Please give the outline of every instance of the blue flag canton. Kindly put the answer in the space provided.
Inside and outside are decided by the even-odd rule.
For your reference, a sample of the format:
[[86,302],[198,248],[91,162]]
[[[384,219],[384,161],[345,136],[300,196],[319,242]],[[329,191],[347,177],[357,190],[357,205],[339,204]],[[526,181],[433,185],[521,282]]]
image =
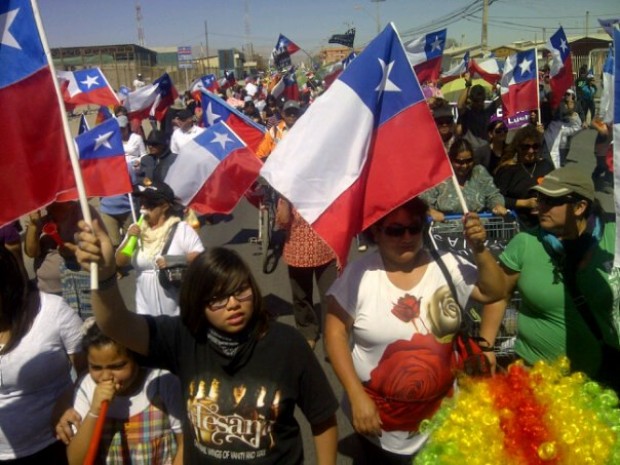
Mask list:
[[425,100],[399,37],[390,23],[342,73],[338,79],[349,86],[360,98],[373,114],[375,119],[374,124],[376,128],[407,108]]
[[432,33],[426,35],[424,50],[428,60],[436,58],[442,55],[445,45],[447,33],[447,29],[445,29]]
[[210,87],[216,82],[216,77],[214,74],[210,74],[202,77],[201,79],[204,87],[208,89]]
[[212,126],[195,138],[194,141],[206,149],[219,160],[221,161],[229,154],[235,150],[245,147],[245,145],[227,125],[221,122]]
[[106,87],[106,83],[104,77],[98,69],[85,69],[73,72],[79,89],[83,92],[87,92],[95,90],[104,87]]
[[201,96],[201,105],[203,109],[203,116],[202,116],[205,127],[209,127],[219,122],[227,120],[231,112],[228,108],[225,102],[215,95],[209,93],[203,92]]
[[171,92],[173,86],[172,81],[168,74],[164,72],[164,74],[153,82],[153,84],[158,86],[157,91],[162,97],[168,96]]
[[6,87],[28,77],[48,64],[35,21],[30,0],[11,0],[0,2],[0,23],[3,27],[0,30],[0,88]]
[[532,79],[536,78],[536,57],[534,49],[516,53],[516,61],[513,70],[513,74],[514,82],[518,84]]
[[616,125],[620,124],[620,30],[616,27],[613,31],[613,37],[615,45],[614,50],[614,68],[613,72],[614,86],[614,124]]
[[76,137],[75,140],[78,147],[80,160],[97,159],[115,156],[124,155],[124,150],[119,126],[116,119],[108,119],[94,128]]
[[560,57],[563,64],[570,55],[570,48],[564,32],[563,28],[560,27],[550,38],[551,45],[556,49],[560,51]]

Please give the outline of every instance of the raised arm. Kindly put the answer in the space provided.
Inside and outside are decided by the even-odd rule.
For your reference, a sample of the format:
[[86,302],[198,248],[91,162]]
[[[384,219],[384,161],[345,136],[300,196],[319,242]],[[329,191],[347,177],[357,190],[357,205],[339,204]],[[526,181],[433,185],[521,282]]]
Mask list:
[[116,268],[113,248],[109,238],[97,220],[93,220],[93,230],[83,221],[79,221],[79,242],[76,254],[79,263],[84,269],[89,270],[91,262],[98,263],[100,283],[98,291],[93,291],[92,300],[93,311],[98,325],[104,334],[137,353],[147,356],[149,340],[148,326],[145,318],[129,311],[124,303],[116,282]]
[[328,312],[326,316],[325,331],[325,346],[333,368],[345,391],[351,404],[353,428],[361,434],[373,435],[377,436],[381,435],[381,422],[379,412],[374,402],[367,394],[355,370],[349,346],[349,337],[353,324],[353,319],[331,295],[328,299]]

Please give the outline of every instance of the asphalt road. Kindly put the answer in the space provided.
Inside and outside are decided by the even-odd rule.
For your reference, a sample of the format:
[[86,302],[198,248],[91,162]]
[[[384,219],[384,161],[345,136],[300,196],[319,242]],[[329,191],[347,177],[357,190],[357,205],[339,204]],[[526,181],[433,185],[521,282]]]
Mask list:
[[[219,218],[214,224],[202,226],[199,233],[206,247],[221,246],[229,247],[235,250],[244,258],[251,268],[263,292],[269,310],[281,321],[294,325],[291,306],[291,292],[284,262],[280,262],[273,274],[263,274],[259,246],[251,242],[251,238],[257,235],[257,210],[243,199],[231,216]],[[568,162],[579,164],[587,174],[591,174],[594,164],[593,150],[595,134],[595,130],[585,130],[574,137]],[[343,465],[351,464],[350,451],[355,448],[351,435],[353,430],[344,415],[338,411],[338,425],[340,438],[338,464]],[[316,356],[323,367],[338,398],[342,397],[342,389],[330,366],[325,360],[325,355],[321,340],[315,350]],[[314,450],[310,430],[302,415],[298,415],[302,429],[307,463],[311,464],[315,462]],[[129,307],[134,308],[135,281],[132,273],[120,281],[121,291]],[[597,195],[606,211],[612,213],[614,206],[611,192],[598,192]],[[353,260],[359,253],[353,246],[350,259]]]

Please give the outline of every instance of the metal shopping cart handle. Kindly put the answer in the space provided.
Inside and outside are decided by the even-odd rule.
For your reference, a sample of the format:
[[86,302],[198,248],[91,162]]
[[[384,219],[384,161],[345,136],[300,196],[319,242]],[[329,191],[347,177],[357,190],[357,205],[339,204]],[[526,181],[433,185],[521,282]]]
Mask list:
[[[506,215],[495,215],[494,213],[486,211],[478,212],[478,216],[482,219],[495,218],[500,218],[511,217],[515,219],[517,218],[516,213],[512,210],[508,210]],[[463,218],[464,214],[444,214],[444,221],[448,221],[459,220]],[[427,222],[433,222],[433,219],[429,216],[427,216]]]

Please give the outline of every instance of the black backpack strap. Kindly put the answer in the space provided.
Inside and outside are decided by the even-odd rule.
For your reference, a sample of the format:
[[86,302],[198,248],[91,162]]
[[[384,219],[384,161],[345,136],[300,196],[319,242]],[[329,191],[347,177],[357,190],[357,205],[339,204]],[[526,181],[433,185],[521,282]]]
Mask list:
[[166,254],[168,251],[171,245],[171,243],[174,237],[177,227],[180,222],[177,222],[172,225],[166,237],[166,240],[161,252],[162,256]]

